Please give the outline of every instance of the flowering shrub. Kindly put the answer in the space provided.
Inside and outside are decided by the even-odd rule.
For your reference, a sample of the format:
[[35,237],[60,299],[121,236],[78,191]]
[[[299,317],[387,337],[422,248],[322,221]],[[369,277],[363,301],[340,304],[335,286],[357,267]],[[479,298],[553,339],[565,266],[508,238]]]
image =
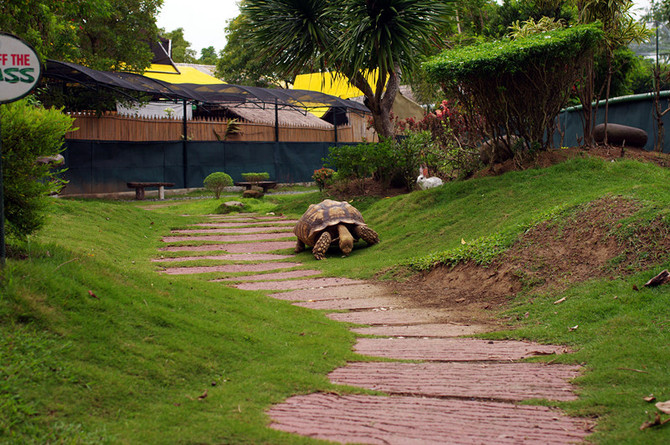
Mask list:
[[411,118],[395,123],[400,130],[407,130],[415,132],[424,131],[429,131],[440,155],[432,158],[437,164],[427,166],[447,177],[468,177],[479,165],[479,148],[483,139],[484,119],[479,115],[465,112],[457,102],[447,100],[443,100],[438,109],[425,115],[423,119],[417,121]]
[[335,172],[334,170],[326,167],[322,167],[322,168],[315,170],[312,176],[312,180],[313,179],[317,185],[321,192],[333,179]]

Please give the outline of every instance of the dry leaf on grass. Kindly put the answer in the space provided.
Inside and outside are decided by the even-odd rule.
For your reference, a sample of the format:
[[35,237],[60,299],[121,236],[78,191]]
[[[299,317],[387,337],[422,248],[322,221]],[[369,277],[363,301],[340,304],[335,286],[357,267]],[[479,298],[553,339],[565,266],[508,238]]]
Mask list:
[[670,414],[670,399],[669,401],[656,403],[656,408],[660,410],[662,412],[666,414]]

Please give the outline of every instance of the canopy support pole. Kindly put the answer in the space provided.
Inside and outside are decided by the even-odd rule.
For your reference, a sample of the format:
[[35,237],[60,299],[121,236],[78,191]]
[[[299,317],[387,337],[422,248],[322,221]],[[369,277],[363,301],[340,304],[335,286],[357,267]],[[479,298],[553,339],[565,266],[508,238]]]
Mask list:
[[334,136],[334,141],[337,145],[338,141],[338,130],[337,125],[338,127],[337,118],[337,108],[333,108]]
[[183,128],[182,144],[183,154],[183,174],[184,188],[188,188],[188,176],[187,178],[188,170],[187,142],[187,101],[185,98],[183,101],[183,120],[182,124]]
[[278,100],[279,99],[275,98],[275,125],[275,142],[279,142],[279,124],[278,105]]

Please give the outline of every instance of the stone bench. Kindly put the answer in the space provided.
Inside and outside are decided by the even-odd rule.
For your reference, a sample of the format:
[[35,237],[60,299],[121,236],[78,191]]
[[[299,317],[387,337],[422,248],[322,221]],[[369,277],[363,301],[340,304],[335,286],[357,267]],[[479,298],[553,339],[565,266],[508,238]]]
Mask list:
[[248,190],[251,190],[253,186],[257,186],[263,188],[263,193],[267,193],[268,189],[276,188],[278,182],[274,181],[265,181],[251,182],[247,182],[241,181],[243,182],[235,182],[234,185],[244,187]]
[[164,182],[127,182],[128,188],[134,188],[136,193],[135,199],[139,200],[143,200],[145,197],[145,188],[153,188],[158,187],[159,191],[159,199],[162,200],[164,199],[164,187],[173,187],[176,183]]

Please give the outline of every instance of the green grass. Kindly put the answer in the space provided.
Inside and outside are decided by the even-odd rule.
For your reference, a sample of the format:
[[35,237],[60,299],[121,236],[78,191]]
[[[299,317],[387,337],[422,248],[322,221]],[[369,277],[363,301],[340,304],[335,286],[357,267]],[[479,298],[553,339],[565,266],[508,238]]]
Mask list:
[[[194,219],[146,211],[124,203],[57,201],[52,205],[53,221],[30,245],[30,259],[7,262],[1,289],[0,328],[0,442],[19,443],[71,442],[144,443],[184,442],[221,443],[297,443],[292,437],[266,428],[265,408],[292,394],[331,389],[325,373],[346,362],[354,337],[344,326],[328,320],[320,313],[294,307],[288,303],[267,298],[259,293],[240,291],[194,278],[159,275],[149,259],[157,254],[160,236],[166,234],[172,225],[182,225]],[[207,389],[208,397],[197,400]]]
[[[197,221],[196,215],[212,213],[223,199],[191,199],[152,203],[55,200],[49,225],[25,246],[28,259],[8,261],[0,287],[0,443],[316,443],[312,440],[268,430],[265,409],[292,394],[333,389],[325,374],[355,356],[349,351],[355,338],[344,325],[331,322],[320,312],[301,309],[254,292],[243,292],[190,276],[168,276],[155,273],[161,267],[150,261],[168,230]],[[458,183],[388,199],[365,198],[352,201],[383,240],[377,246],[356,249],[348,259],[331,252],[327,261],[316,262],[308,251],[296,256],[306,267],[322,269],[324,274],[366,278],[404,274],[409,264],[418,267],[455,258],[472,258],[484,262],[530,226],[549,217],[559,220],[576,207],[607,195],[620,195],[638,201],[643,208],[615,233],[622,238],[635,233],[631,228],[659,216],[667,223],[670,204],[670,171],[630,161],[612,163],[580,158],[545,170],[531,170]],[[558,357],[556,361],[584,363],[587,372],[577,380],[580,400],[559,405],[572,414],[601,416],[594,440],[599,443],[670,443],[670,426],[640,432],[638,428],[656,408],[641,399],[653,392],[660,401],[670,400],[670,286],[648,289],[640,285],[670,263],[665,264],[627,276],[578,284],[558,295],[520,295],[500,317],[511,329],[489,337],[527,338],[570,345],[576,353]],[[321,201],[325,195],[315,192],[295,195],[267,195],[261,200],[245,200],[253,211],[299,217],[310,203]],[[552,303],[565,295],[563,304]],[[197,400],[207,390],[207,398]]]

